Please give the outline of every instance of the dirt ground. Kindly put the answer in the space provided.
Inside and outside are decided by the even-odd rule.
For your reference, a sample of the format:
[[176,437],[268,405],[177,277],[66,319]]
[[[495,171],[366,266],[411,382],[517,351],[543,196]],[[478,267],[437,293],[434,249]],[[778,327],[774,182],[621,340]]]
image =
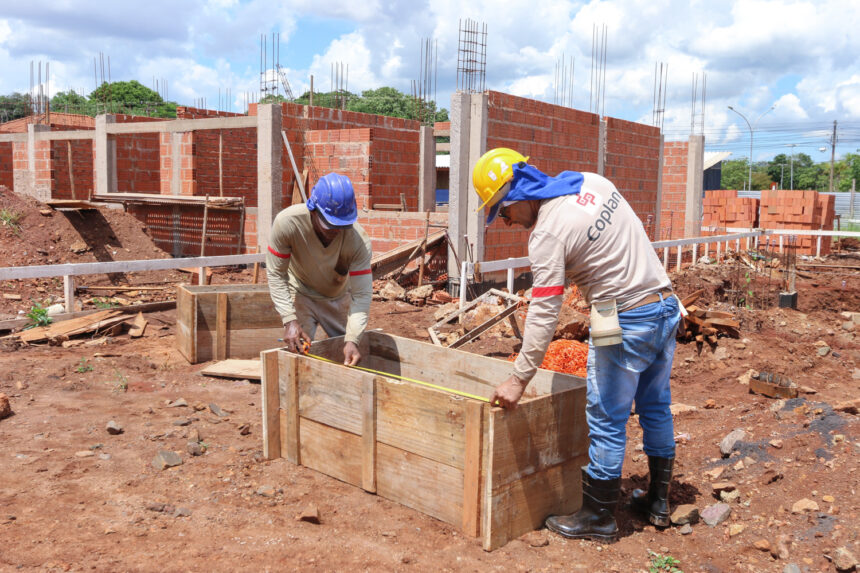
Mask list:
[[[646,524],[623,505],[631,490],[647,482],[647,459],[641,451],[641,430],[631,418],[624,469],[619,542],[609,545],[567,540],[541,529],[490,553],[450,525],[285,460],[262,460],[260,385],[252,382],[209,378],[198,373],[207,364],[189,365],[175,348],[174,310],[148,314],[149,326],[143,338],[114,337],[104,345],[82,348],[0,345],[0,391],[9,397],[14,415],[0,421],[0,571],[285,571],[647,571],[659,561],[650,552],[678,559],[684,572],[782,571],[791,563],[801,571],[836,571],[832,560],[844,549],[860,557],[858,530],[860,466],[857,414],[834,409],[859,396],[860,352],[853,325],[839,313],[860,311],[860,276],[855,269],[817,269],[799,281],[799,309],[734,309],[725,304],[731,270],[710,265],[672,275],[681,296],[703,287],[707,308],[736,311],[741,319],[741,339],[720,338],[715,347],[678,344],[672,376],[677,456],[671,504],[694,504],[701,511],[719,501],[712,483],[730,480],[741,495],[728,501],[732,515],[714,528],[700,521],[686,535],[679,526],[661,530]],[[437,308],[391,301],[373,303],[369,327],[422,340]],[[785,401],[751,394],[741,378],[751,369],[787,375],[803,388],[799,398]],[[517,350],[516,339],[490,334],[464,348],[476,353],[504,358]],[[150,464],[160,449],[181,452],[183,465],[160,471]],[[747,432],[730,457],[721,458],[719,442],[738,427]],[[199,457],[185,452],[190,433],[197,432],[207,450]],[[319,525],[295,519],[311,505],[320,511]],[[830,258],[832,265],[859,266],[855,258]],[[30,287],[22,282],[0,285],[2,293]],[[105,430],[111,420],[122,426],[123,433],[113,436]],[[249,279],[246,273],[216,277],[226,282]],[[59,289],[49,284],[40,295],[56,295]],[[181,398],[188,406],[167,405]]]

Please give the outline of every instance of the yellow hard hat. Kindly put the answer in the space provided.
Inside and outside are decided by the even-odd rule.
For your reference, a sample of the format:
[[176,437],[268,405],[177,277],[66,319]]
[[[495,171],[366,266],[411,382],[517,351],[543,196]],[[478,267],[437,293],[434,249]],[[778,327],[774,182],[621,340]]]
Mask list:
[[502,197],[498,192],[513,176],[513,165],[522,162],[527,162],[528,158],[509,148],[495,148],[488,151],[479,158],[473,170],[472,178],[474,187],[482,203],[478,210],[495,205]]

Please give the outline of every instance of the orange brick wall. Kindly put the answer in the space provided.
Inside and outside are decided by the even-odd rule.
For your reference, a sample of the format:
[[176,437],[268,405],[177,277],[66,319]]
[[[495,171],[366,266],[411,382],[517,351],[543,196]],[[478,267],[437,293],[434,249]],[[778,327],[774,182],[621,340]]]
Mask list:
[[[369,211],[359,213],[358,221],[371,238],[374,254],[383,253],[424,236],[426,213]],[[439,225],[447,225],[447,213],[430,213],[430,224]],[[429,233],[437,232],[439,228],[429,228]]]
[[13,187],[13,146],[12,142],[0,142],[0,185],[5,186],[11,190]]
[[689,142],[665,142],[663,148],[661,223],[661,228],[659,238],[662,240],[683,238],[685,231],[687,169],[689,149]]
[[349,177],[354,187],[357,205],[359,210],[371,209],[371,187],[372,129],[368,128],[354,129],[318,130],[307,133],[308,154],[313,157],[316,167],[320,174],[335,172]]
[[[74,140],[60,141],[51,141],[52,187],[52,199],[87,199],[94,190],[93,148],[93,140]],[[69,151],[71,147],[72,172],[70,177],[69,164]],[[74,194],[72,194],[72,178],[74,182]]]
[[660,129],[655,127],[609,117],[606,120],[606,147],[604,176],[612,181],[644,223],[650,216],[652,220],[656,219],[658,207],[657,201],[660,166]]
[[[160,193],[160,138],[158,133],[149,133],[145,134],[137,134],[115,135],[117,191],[133,193]],[[115,123],[132,123],[166,121],[163,119],[119,114],[115,116]]]
[[[418,205],[419,135],[420,125],[418,121],[319,107],[311,107],[290,103],[282,103],[282,125],[290,142],[299,170],[303,169],[305,154],[300,142],[298,130],[301,125],[310,131],[352,130],[371,127],[373,144],[371,155],[368,193],[372,203],[400,203],[400,193],[405,195],[408,210],[416,210]],[[294,177],[288,156],[285,152],[282,157],[282,170],[283,176],[282,197],[284,206],[290,204]],[[257,115],[257,106],[252,104],[249,109],[249,115]],[[326,172],[318,168],[318,175],[323,176]],[[312,188],[315,181],[311,181],[308,187]],[[307,113],[309,117],[300,121]]]

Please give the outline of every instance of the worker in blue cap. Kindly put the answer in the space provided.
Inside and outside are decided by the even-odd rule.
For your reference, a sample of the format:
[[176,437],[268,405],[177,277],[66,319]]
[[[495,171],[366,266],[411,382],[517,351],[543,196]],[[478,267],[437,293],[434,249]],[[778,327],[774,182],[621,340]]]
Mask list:
[[313,339],[319,325],[329,337],[344,336],[344,365],[356,365],[361,358],[358,343],[366,327],[372,295],[371,244],[369,237],[357,221],[357,209],[353,186],[348,177],[333,172],[319,179],[306,203],[293,205],[280,212],[274,220],[267,252],[267,272],[270,294],[284,325],[284,342],[291,351],[302,352]]

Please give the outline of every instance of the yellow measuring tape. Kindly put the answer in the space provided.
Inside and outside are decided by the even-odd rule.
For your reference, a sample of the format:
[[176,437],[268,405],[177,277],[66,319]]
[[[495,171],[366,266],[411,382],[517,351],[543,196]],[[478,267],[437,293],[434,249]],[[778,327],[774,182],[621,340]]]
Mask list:
[[[358,366],[348,366],[348,367],[364,371],[370,373],[380,375],[414,383],[439,390],[478,400],[489,403],[489,398],[472,394],[448,388],[423,381],[367,368]],[[313,358],[323,361],[335,364],[342,364],[333,360],[320,356],[309,353],[301,354]]]

